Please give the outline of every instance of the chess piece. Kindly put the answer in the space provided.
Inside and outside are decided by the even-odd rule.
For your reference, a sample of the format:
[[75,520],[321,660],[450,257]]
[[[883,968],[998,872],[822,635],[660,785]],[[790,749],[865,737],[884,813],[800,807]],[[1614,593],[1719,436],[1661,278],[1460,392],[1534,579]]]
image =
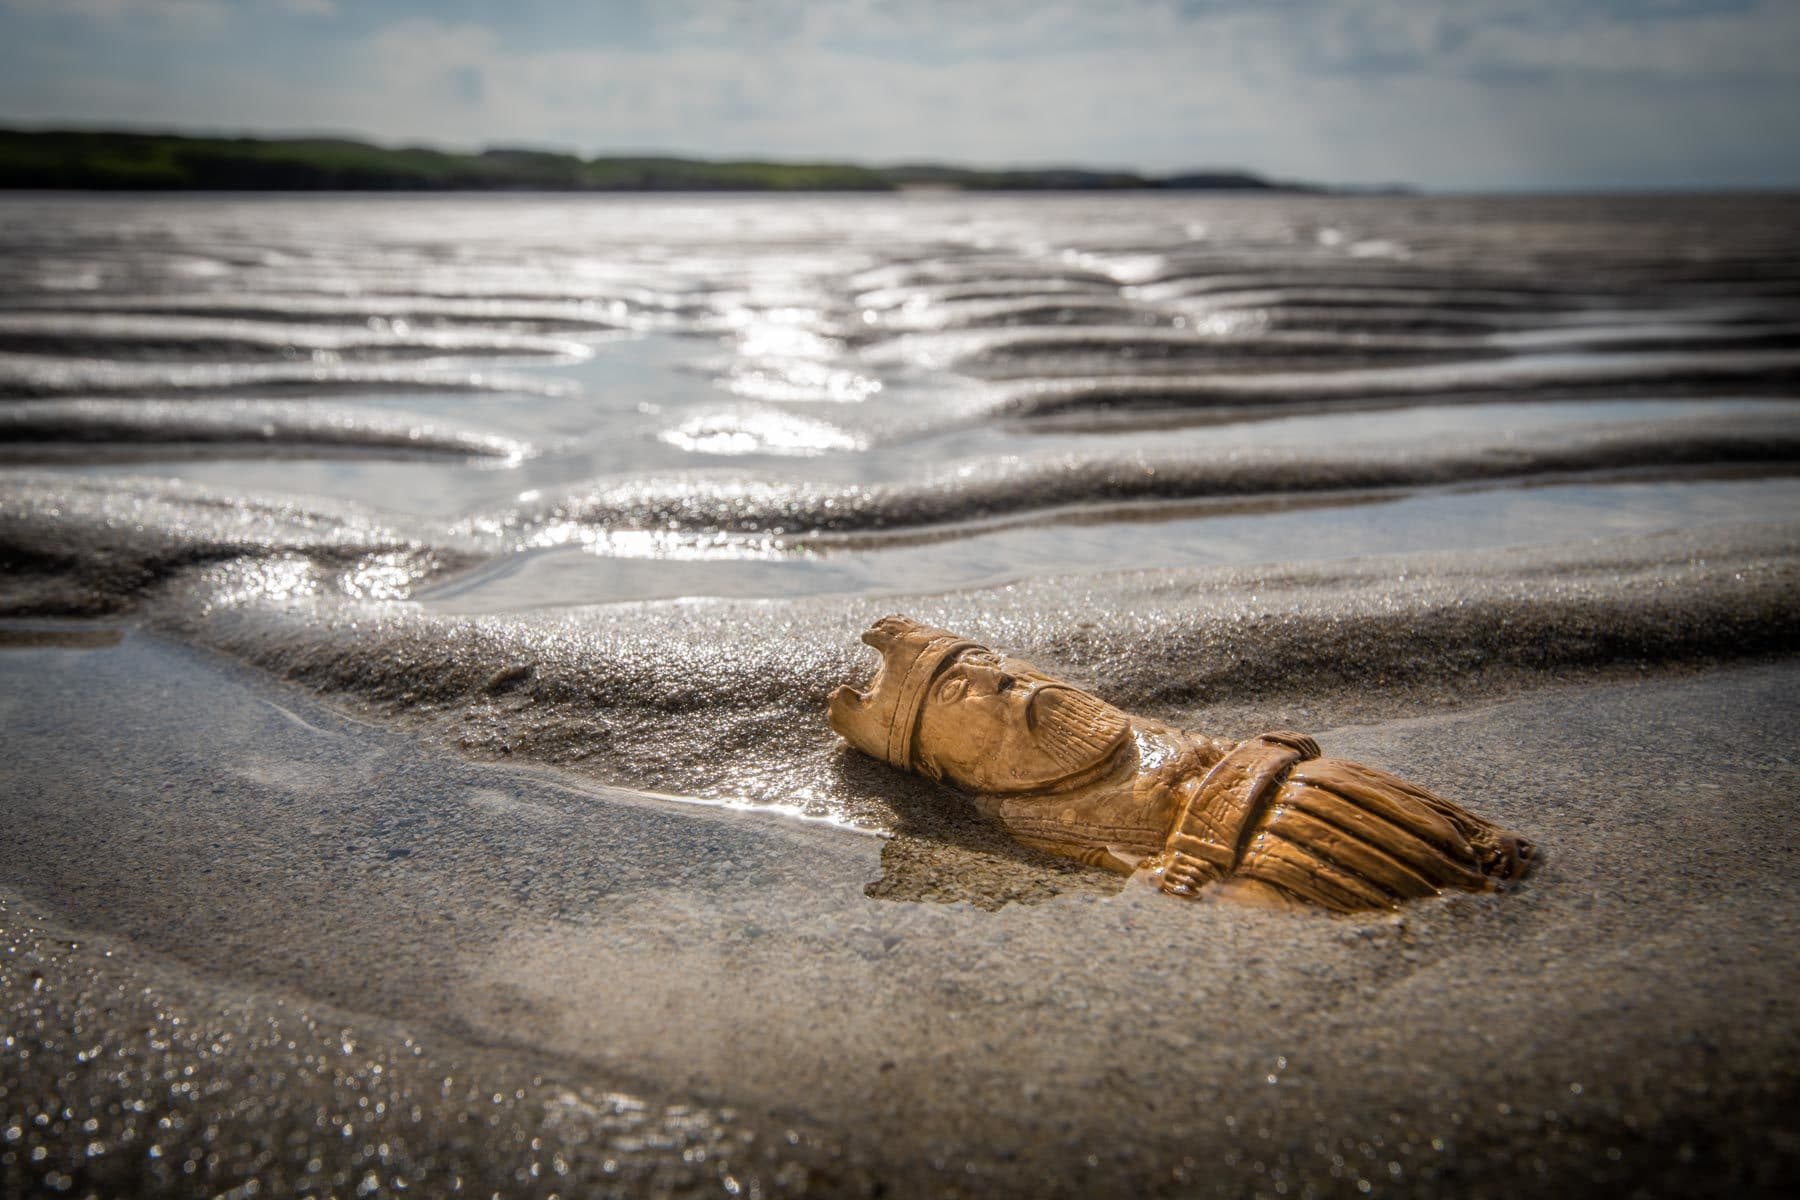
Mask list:
[[1383,771],[1327,757],[1307,735],[1279,730],[1234,743],[1127,714],[1089,693],[950,632],[894,615],[877,622],[863,637],[884,659],[869,688],[839,687],[829,699],[831,727],[865,753],[967,792],[1021,844],[1127,874],[1144,872],[1169,895],[1224,898],[1278,907],[1319,907],[1338,913],[1385,909],[1448,890],[1493,891],[1523,876],[1534,857],[1533,845],[1452,803]]

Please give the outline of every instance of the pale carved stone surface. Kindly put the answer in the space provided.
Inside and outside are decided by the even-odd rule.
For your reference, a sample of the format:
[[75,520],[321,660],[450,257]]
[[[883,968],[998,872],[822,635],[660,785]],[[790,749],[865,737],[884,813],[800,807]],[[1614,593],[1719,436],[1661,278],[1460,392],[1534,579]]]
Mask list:
[[1079,688],[955,634],[892,615],[877,622],[863,637],[884,659],[869,688],[839,687],[829,699],[830,725],[860,751],[961,789],[1023,845],[1127,874],[1142,873],[1168,894],[1347,912],[1384,909],[1449,890],[1493,891],[1523,877],[1535,854],[1531,843],[1424,789],[1377,769],[1323,756],[1310,736],[1280,730],[1235,743],[1131,716]]

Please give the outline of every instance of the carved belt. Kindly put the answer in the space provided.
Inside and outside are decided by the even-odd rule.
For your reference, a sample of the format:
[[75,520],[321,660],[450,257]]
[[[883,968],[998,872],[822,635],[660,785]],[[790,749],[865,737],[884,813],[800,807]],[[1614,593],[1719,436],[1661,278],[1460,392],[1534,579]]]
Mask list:
[[1165,844],[1162,891],[1188,897],[1200,888],[1229,876],[1235,869],[1251,828],[1267,807],[1267,799],[1290,767],[1300,761],[1319,757],[1320,748],[1310,736],[1289,731],[1266,733],[1237,745],[1196,784],[1188,785],[1182,810]]

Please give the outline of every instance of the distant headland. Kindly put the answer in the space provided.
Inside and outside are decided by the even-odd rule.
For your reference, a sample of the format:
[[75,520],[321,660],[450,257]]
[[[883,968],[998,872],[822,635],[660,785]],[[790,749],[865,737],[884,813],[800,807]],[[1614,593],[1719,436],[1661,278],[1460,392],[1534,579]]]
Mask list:
[[1272,180],[1238,170],[1199,171],[1157,176],[1121,171],[1060,167],[993,170],[927,163],[880,167],[828,162],[729,161],[647,156],[589,157],[531,149],[499,148],[463,154],[424,147],[387,147],[339,138],[234,138],[134,132],[0,130],[0,189],[299,191],[314,190],[389,191],[504,190],[622,192],[734,191],[892,191],[918,189],[1009,191],[1054,190],[1177,190],[1314,192],[1328,189],[1306,184]]

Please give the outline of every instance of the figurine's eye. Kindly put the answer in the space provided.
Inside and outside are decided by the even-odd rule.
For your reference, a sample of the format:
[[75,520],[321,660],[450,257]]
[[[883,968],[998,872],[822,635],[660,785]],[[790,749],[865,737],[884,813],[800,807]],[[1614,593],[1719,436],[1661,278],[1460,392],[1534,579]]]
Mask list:
[[963,678],[958,676],[949,678],[938,688],[938,698],[940,702],[952,703],[962,698],[967,690],[967,681]]

